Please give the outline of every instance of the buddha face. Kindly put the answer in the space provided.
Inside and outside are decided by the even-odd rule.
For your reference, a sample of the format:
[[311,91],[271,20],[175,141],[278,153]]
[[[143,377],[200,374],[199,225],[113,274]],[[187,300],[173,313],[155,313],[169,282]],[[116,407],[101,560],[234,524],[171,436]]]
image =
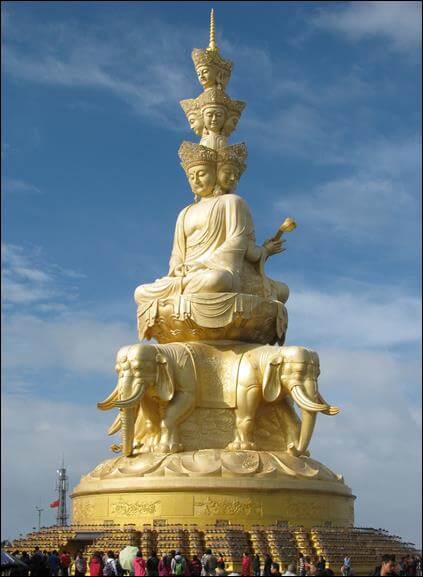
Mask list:
[[212,195],[214,187],[216,183],[216,167],[210,163],[205,163],[192,166],[188,169],[187,174],[191,188],[194,194],[195,195],[204,198]]
[[224,126],[224,135],[229,136],[235,129],[239,120],[239,115],[237,114],[231,114],[227,119]]
[[210,88],[216,85],[217,81],[217,75],[218,71],[216,67],[209,65],[203,65],[197,68],[197,73],[198,79],[200,83],[205,89]]
[[235,163],[229,162],[225,162],[218,165],[217,174],[217,181],[224,193],[229,193],[234,191],[235,189],[241,174],[239,168]]
[[202,116],[204,123],[205,128],[210,131],[216,133],[220,133],[222,129],[225,122],[226,116],[226,112],[224,107],[220,106],[213,105],[205,108],[202,113]]
[[188,121],[191,128],[198,136],[201,136],[203,131],[204,125],[203,120],[201,116],[198,112],[192,112],[188,113]]

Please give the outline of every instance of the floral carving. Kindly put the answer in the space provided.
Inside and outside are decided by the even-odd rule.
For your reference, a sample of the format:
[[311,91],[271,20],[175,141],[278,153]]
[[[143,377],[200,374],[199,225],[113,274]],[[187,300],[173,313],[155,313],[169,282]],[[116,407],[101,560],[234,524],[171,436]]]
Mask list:
[[122,515],[128,517],[133,517],[144,514],[153,514],[157,512],[156,510],[160,502],[160,501],[149,502],[137,501],[127,501],[123,498],[119,498],[117,502],[112,503],[110,506],[109,514],[113,514]]

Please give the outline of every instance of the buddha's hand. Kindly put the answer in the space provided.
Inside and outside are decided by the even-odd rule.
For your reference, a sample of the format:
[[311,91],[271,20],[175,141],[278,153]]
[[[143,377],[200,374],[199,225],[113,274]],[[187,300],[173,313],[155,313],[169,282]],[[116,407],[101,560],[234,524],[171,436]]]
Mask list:
[[275,240],[271,238],[263,242],[263,246],[265,253],[266,258],[275,254],[281,253],[282,252],[286,250],[287,249],[283,247],[283,243],[286,241],[283,239]]

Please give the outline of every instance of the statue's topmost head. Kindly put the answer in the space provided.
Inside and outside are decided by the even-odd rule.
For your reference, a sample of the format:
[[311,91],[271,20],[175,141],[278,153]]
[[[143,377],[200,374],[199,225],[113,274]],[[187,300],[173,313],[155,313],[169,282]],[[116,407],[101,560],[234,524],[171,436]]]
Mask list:
[[210,18],[210,33],[209,46],[205,49],[201,49],[195,48],[192,52],[192,57],[200,84],[206,89],[216,87],[224,89],[229,81],[232,69],[232,62],[221,57],[215,39],[215,32],[214,11],[212,8]]

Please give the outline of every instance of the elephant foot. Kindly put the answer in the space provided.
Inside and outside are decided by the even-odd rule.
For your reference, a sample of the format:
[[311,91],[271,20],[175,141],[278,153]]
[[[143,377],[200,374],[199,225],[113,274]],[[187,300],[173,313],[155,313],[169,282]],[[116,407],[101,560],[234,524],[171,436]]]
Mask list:
[[153,450],[156,453],[160,454],[164,454],[175,453],[183,451],[183,445],[179,443],[174,443],[162,442],[154,447]]

